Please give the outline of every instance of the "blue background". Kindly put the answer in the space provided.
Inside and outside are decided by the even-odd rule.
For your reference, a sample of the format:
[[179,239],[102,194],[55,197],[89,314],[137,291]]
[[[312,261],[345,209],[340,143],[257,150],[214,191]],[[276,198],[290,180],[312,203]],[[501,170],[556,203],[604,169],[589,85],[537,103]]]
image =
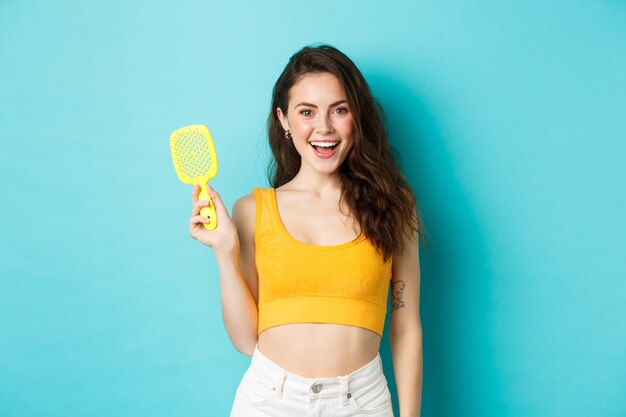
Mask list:
[[[424,333],[423,416],[604,417],[626,415],[626,269],[623,262],[626,251],[626,2],[614,0],[498,2],[494,1],[296,2],[121,1],[93,2],[0,0],[0,173],[2,180],[0,212],[0,416],[227,416],[237,384],[250,360],[233,349],[222,323],[219,281],[212,252],[188,236],[191,187],[178,182],[169,153],[169,134],[178,127],[196,123],[208,124],[217,146],[220,170],[212,183],[230,208],[237,198],[266,183],[265,171],[268,158],[265,128],[272,86],[293,52],[312,42],[328,42],[348,54],[361,69],[386,111],[392,143],[401,155],[401,165],[419,199],[431,241],[430,251],[422,250],[421,314]],[[385,337],[381,353],[395,399],[390,349]]]

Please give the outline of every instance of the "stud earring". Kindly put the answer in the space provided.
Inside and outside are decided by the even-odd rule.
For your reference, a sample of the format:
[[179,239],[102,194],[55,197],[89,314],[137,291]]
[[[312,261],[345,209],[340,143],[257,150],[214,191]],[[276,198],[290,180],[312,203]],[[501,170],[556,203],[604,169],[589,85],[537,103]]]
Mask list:
[[290,132],[290,130],[286,130],[284,134],[285,136],[288,140],[292,140],[292,136]]

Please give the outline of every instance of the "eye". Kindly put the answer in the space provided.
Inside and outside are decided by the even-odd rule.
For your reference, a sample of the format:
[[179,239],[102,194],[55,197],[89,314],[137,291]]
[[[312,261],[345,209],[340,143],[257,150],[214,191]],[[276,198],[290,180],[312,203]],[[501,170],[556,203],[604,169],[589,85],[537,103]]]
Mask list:
[[344,107],[339,107],[341,108],[338,108],[334,111],[337,112],[339,114],[346,114],[348,113],[348,109]]
[[308,117],[309,116],[312,114],[311,110],[305,109],[303,110],[301,110],[300,113],[301,114],[304,116]]

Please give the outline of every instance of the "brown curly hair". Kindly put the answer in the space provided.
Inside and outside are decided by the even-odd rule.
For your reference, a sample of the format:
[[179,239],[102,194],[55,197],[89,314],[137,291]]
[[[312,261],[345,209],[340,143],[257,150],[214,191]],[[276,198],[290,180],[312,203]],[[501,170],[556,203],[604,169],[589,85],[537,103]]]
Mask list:
[[278,106],[286,116],[288,107],[289,91],[304,75],[315,73],[331,73],[337,77],[345,92],[354,120],[354,146],[339,169],[342,186],[341,200],[347,205],[363,232],[385,259],[403,252],[403,236],[410,237],[417,233],[426,245],[425,231],[414,194],[400,171],[393,155],[393,150],[388,141],[382,106],[373,96],[367,83],[355,64],[344,54],[330,45],[322,44],[317,46],[306,46],[294,54],[279,77],[273,89],[271,106],[268,122],[268,139],[274,158],[268,167],[268,178],[272,187],[277,188],[293,179],[300,169],[301,158],[292,143],[285,139],[283,129],[276,113]]

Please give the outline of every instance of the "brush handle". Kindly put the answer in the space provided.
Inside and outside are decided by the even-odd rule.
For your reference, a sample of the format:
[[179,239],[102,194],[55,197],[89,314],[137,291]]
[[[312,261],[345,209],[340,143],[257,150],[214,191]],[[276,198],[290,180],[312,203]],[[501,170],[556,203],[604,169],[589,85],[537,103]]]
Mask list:
[[209,206],[201,208],[200,213],[202,216],[210,220],[210,222],[204,224],[204,227],[209,230],[214,230],[217,225],[217,217],[214,204],[212,200],[208,194],[206,190],[206,184],[199,184],[201,189],[199,195],[198,200],[205,200],[210,202]]

